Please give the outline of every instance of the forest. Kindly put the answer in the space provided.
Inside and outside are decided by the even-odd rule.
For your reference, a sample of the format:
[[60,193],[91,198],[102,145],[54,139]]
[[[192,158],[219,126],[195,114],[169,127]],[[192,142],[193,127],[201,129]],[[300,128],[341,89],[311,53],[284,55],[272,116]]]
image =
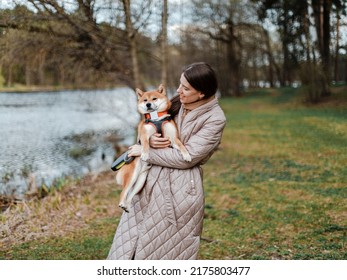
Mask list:
[[242,96],[246,88],[268,87],[305,86],[306,101],[317,102],[330,95],[330,85],[347,82],[347,3],[343,0],[230,0],[223,1],[209,0],[166,0],[162,1],[154,0],[143,1],[131,0],[17,0],[4,2],[0,8],[0,88],[11,88],[17,85],[34,86],[51,86],[59,88],[107,88],[121,85],[143,88],[163,83],[169,87],[176,87],[179,75],[183,66],[195,61],[207,61],[218,71],[221,96]]
[[[118,207],[122,187],[115,185],[115,173],[109,168],[117,155],[134,143],[137,122],[134,88],[149,89],[162,83],[171,91],[177,88],[183,67],[193,62],[206,61],[216,70],[219,81],[220,104],[227,120],[220,145],[213,156],[203,165],[205,202],[203,230],[198,258],[204,260],[342,260],[336,270],[316,263],[328,276],[312,277],[312,267],[309,278],[325,279],[338,272],[343,275],[347,253],[346,240],[347,168],[347,0],[54,0],[1,0],[0,6],[0,260],[105,260],[124,210]],[[282,279],[284,275],[306,275],[294,266],[288,273],[283,271],[276,279]],[[34,271],[36,280],[46,265]],[[68,271],[65,267],[53,273]],[[13,268],[8,275],[13,278]]]

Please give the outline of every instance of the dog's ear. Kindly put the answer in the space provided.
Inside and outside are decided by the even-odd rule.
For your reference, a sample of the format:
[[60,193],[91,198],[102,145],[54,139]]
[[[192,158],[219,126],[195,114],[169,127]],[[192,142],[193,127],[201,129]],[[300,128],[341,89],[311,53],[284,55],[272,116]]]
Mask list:
[[164,84],[160,84],[158,88],[158,92],[164,95],[166,95],[166,91],[164,86],[162,85]]
[[137,88],[136,89],[136,93],[138,97],[138,99],[139,99],[143,96],[144,92]]

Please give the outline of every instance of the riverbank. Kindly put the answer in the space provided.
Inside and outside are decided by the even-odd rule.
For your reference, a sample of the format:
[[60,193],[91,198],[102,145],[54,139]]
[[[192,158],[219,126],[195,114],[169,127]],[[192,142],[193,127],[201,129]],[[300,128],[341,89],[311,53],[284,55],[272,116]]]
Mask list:
[[[110,219],[114,222],[109,225],[108,230],[113,231],[115,230],[117,218],[121,213],[121,209],[117,206],[120,189],[116,186],[114,178],[115,172],[105,172],[97,174],[90,174],[79,180],[66,181],[62,183],[59,189],[52,189],[45,197],[41,198],[35,197],[26,201],[17,201],[17,203],[12,205],[0,215],[1,219],[0,232],[0,259],[36,259],[53,258],[72,259],[79,258],[79,254],[71,257],[70,252],[61,252],[56,255],[50,252],[48,242],[53,241],[59,247],[60,240],[64,240],[64,244],[69,239],[75,240],[81,233],[85,239],[87,233],[99,237],[103,236],[99,226],[94,226]],[[22,256],[22,250],[28,246],[32,249]],[[41,253],[40,246],[46,248]]]
[[0,87],[0,93],[26,93],[45,92],[52,92],[70,90],[74,90],[76,89],[72,87],[60,86],[30,86],[20,85],[21,84],[9,87]]
[[[227,118],[227,123],[220,148],[204,167],[204,186],[206,198],[204,224],[199,255],[201,259],[347,259],[346,235],[347,175],[346,171],[347,155],[346,91],[342,90],[336,98],[316,106],[307,106],[300,103],[297,89],[287,89],[257,91],[238,99],[224,99],[220,101]],[[36,199],[14,205],[0,215],[0,259],[106,259],[121,212],[117,205],[121,190],[116,185],[114,179],[115,173],[110,171],[96,175],[91,174],[81,180],[64,182],[60,189],[51,193],[40,200]]]
[[103,88],[92,86],[87,86],[83,87],[79,86],[77,89],[75,86],[28,86],[19,84],[14,86],[8,87],[0,87],[0,93],[25,93],[46,92],[50,92],[65,91],[86,90],[104,90],[113,89],[122,86],[116,86],[116,85],[101,87]]

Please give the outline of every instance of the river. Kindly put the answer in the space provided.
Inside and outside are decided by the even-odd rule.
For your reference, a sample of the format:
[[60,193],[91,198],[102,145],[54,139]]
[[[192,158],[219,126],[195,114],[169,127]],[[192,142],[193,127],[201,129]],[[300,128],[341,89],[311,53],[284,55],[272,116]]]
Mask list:
[[98,172],[109,169],[115,157],[114,144],[131,145],[134,141],[136,124],[139,120],[139,116],[136,111],[136,96],[130,88],[118,88],[110,90],[45,92],[35,93],[0,93],[0,194],[11,195],[21,198],[27,190],[29,184],[52,186],[57,179],[67,176],[81,176],[90,172]]

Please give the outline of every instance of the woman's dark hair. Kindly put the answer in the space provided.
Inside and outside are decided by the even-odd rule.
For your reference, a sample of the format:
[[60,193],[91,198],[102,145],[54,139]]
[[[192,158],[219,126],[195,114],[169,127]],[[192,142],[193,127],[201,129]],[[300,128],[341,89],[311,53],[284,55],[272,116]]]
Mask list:
[[172,118],[176,116],[178,113],[181,107],[180,96],[178,95],[174,95],[176,96],[172,97],[170,101],[171,101],[171,106],[169,110],[169,114],[170,114]]
[[[191,86],[198,91],[200,91],[204,94],[204,98],[208,98],[215,94],[217,90],[218,86],[216,75],[214,71],[210,65],[204,62],[197,62],[186,66],[183,70],[183,74],[186,79]],[[172,105],[169,111],[172,117],[178,114],[181,106],[179,95],[175,95],[171,100]]]
[[184,68],[183,74],[186,79],[191,86],[198,91],[202,92],[204,94],[204,98],[208,98],[215,94],[217,90],[218,86],[216,75],[214,71],[210,65],[204,62],[197,62],[199,63],[194,63]]

